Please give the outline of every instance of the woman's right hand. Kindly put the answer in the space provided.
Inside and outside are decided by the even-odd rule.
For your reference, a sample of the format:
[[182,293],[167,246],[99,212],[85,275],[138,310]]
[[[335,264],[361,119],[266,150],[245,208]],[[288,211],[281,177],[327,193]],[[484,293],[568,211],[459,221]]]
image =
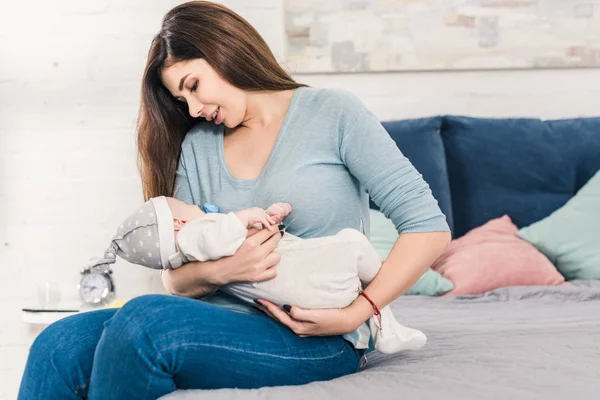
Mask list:
[[180,296],[194,298],[201,298],[216,291],[219,286],[236,281],[244,281],[259,282],[274,278],[277,274],[276,266],[280,260],[280,256],[275,250],[282,236],[275,225],[262,230],[254,229],[249,230],[246,239],[234,255],[211,261],[187,263],[176,269],[163,270],[162,279],[165,288],[169,293]]
[[277,271],[275,267],[279,262],[281,258],[280,254],[275,251],[282,236],[276,225],[272,225],[260,230],[254,229],[249,229],[247,237],[240,247],[233,256],[227,258],[228,269],[226,267],[226,273],[222,278],[223,284],[240,281],[260,282],[272,279],[277,275]]

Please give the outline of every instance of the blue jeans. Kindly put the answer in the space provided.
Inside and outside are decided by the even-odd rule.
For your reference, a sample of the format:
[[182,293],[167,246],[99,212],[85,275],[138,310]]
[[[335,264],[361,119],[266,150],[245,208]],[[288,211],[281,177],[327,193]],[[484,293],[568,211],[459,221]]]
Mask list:
[[286,327],[262,314],[242,314],[197,300],[167,295],[145,295],[131,300],[120,309],[110,309],[88,312],[68,317],[51,325],[42,332],[32,345],[23,377],[18,399],[113,399],[155,399],[178,389],[253,388],[282,385],[298,385],[321,380],[328,380],[358,371],[363,350],[357,350],[340,336],[300,338]]

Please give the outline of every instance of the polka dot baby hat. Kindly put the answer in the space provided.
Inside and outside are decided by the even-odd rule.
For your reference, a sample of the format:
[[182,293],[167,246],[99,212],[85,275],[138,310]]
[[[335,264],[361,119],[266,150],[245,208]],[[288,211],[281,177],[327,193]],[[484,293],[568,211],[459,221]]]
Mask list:
[[104,259],[95,264],[113,264],[117,255],[127,261],[136,264],[155,269],[170,268],[168,257],[176,253],[173,222],[173,218],[165,196],[152,198],[122,222],[104,255]]

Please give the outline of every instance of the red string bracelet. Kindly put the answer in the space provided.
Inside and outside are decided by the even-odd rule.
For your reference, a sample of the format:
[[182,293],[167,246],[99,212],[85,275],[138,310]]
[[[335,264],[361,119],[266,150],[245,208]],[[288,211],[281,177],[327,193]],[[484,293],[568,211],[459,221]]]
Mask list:
[[372,305],[372,306],[374,310],[374,314],[377,318],[379,323],[380,330],[382,330],[381,314],[378,308],[372,300],[368,297],[364,291],[362,291],[358,294],[361,295]]

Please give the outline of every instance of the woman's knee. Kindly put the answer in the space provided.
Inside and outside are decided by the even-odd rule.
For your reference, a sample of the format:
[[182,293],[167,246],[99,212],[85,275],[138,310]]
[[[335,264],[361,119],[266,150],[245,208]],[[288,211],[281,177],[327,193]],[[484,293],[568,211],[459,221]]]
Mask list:
[[160,347],[165,339],[175,334],[181,333],[182,323],[188,326],[193,325],[197,331],[210,328],[207,323],[216,319],[221,308],[198,300],[170,295],[162,295],[152,294],[137,297],[125,303],[119,311],[105,325],[103,336],[103,342],[110,343],[120,342],[123,346],[136,348],[151,343],[156,347]]
[[114,309],[86,312],[65,318],[50,325],[39,334],[30,348],[27,364],[22,381],[21,392],[26,399],[28,393],[32,393],[45,387],[64,394],[66,399],[73,394],[78,396],[85,392],[85,388],[91,372],[95,349],[101,337],[105,321],[111,318],[116,313]]
[[157,324],[162,324],[169,316],[174,304],[186,299],[179,298],[169,295],[149,294],[151,295],[143,295],[132,299],[125,303],[105,325],[104,335],[108,337],[113,337],[121,342],[125,341],[130,342],[136,342],[143,336],[149,333],[153,333],[157,331]]
[[176,297],[171,295],[155,294],[148,294],[136,297],[126,302],[118,311],[117,315],[122,314],[137,314],[141,312],[144,313],[149,310],[156,310],[165,306],[172,299]]
[[43,359],[52,359],[55,351],[60,351],[61,344],[65,337],[68,337],[68,322],[64,320],[59,320],[46,328],[37,336],[29,350],[29,358],[39,362]]
[[149,294],[136,297],[126,302],[117,312],[110,322],[111,325],[115,322],[134,322],[139,321],[147,324],[155,316],[160,315],[164,315],[164,311],[171,309],[174,302],[176,303],[178,298],[176,296],[157,294]]
[[50,325],[41,332],[34,341],[30,349],[30,357],[37,357],[35,358],[47,357],[57,354],[61,356],[61,359],[66,359],[70,357],[77,357],[79,350],[84,351],[95,347],[102,333],[103,326],[104,322],[114,315],[115,310],[102,310],[78,314],[62,319]]

